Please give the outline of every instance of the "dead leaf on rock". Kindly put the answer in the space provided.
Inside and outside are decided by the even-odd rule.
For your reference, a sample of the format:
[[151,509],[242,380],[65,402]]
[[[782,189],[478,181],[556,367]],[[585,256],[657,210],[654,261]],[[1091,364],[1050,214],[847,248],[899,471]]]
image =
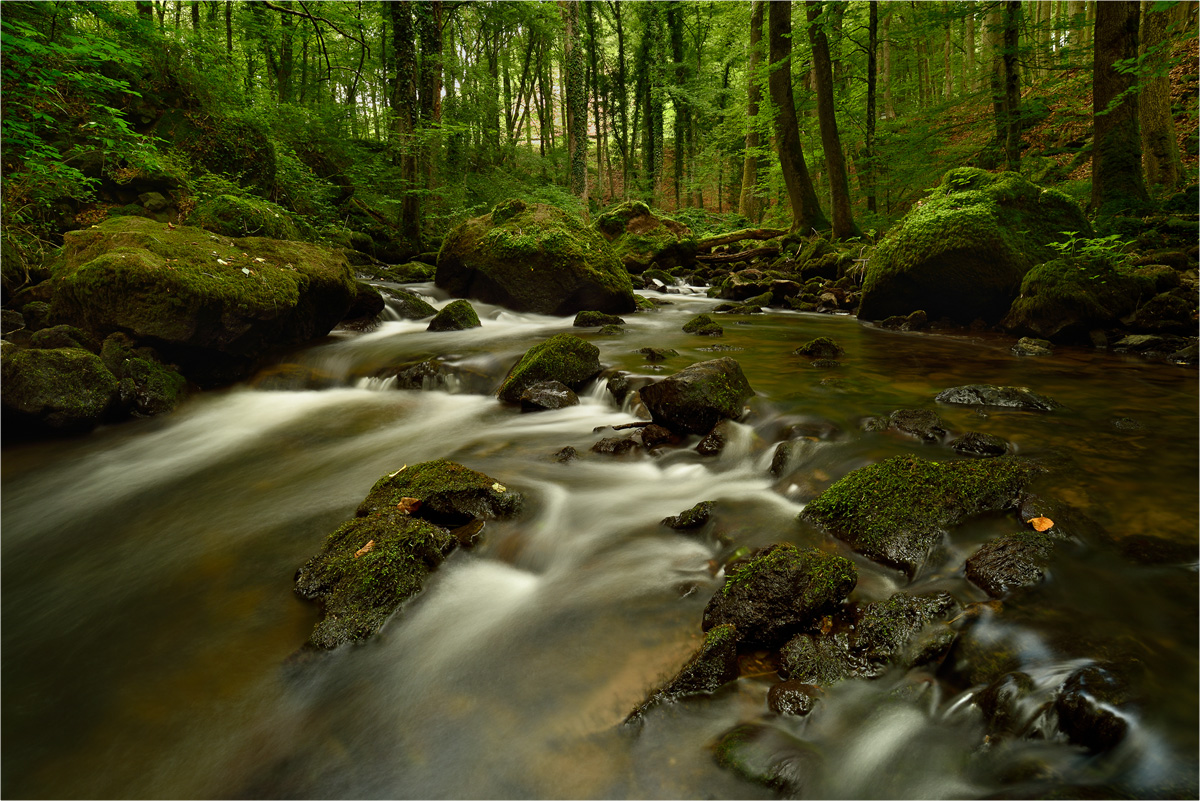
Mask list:
[[820,631],[822,635],[827,635],[832,630],[833,624],[833,617],[828,615],[821,620]]
[[356,559],[373,550],[375,544],[374,540],[369,540],[364,546],[354,553],[354,557]]
[[410,514],[420,508],[422,504],[421,500],[417,498],[407,497],[403,497],[397,506],[398,509],[404,514]]
[[1028,520],[1029,524],[1038,532],[1043,532],[1053,527],[1054,523],[1051,519],[1044,517],[1038,517]]

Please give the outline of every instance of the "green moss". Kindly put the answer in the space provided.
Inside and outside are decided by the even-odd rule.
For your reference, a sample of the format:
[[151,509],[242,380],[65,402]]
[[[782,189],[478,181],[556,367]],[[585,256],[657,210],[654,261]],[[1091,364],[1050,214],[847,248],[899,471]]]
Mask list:
[[844,349],[834,340],[828,337],[818,337],[803,344],[792,352],[797,355],[804,355],[814,358],[833,359],[844,354]]
[[919,564],[932,542],[946,528],[980,512],[1004,509],[1040,469],[1031,463],[1012,457],[963,461],[930,461],[910,456],[899,456],[850,472],[806,506],[801,517],[824,527],[866,556],[913,571]]
[[580,312],[574,317],[573,326],[578,327],[592,327],[610,325],[623,325],[625,322],[621,317],[607,314],[597,311],[585,310]]
[[688,321],[682,328],[683,332],[709,336],[719,336],[723,335],[723,328],[718,324],[707,314],[701,314]]
[[480,327],[481,323],[472,305],[466,299],[460,299],[450,303],[437,313],[430,322],[427,331],[444,331],[463,330],[474,327]]
[[379,479],[355,512],[361,517],[396,508],[404,498],[416,498],[424,504],[423,508],[416,510],[416,514],[447,518],[471,516],[492,519],[511,517],[520,510],[523,496],[508,489],[491,477],[457,463],[442,459],[409,466]]
[[390,266],[375,265],[366,270],[378,280],[400,283],[411,283],[433,281],[436,275],[436,267],[431,265],[413,261],[398,265]]
[[51,428],[70,430],[92,427],[104,417],[114,404],[119,382],[98,356],[79,348],[55,348],[5,352],[0,371],[0,396],[6,409],[35,420]]
[[298,225],[289,212],[273,203],[256,197],[221,194],[201,202],[188,218],[188,224],[196,225],[223,235],[231,237],[260,236],[277,239],[299,240],[304,238]]
[[557,380],[575,390],[600,372],[599,348],[571,334],[562,333],[554,336],[544,342],[529,349],[510,371],[497,392],[498,397],[505,402],[518,403],[522,392],[530,385],[540,381]]
[[808,583],[802,596],[802,606],[820,606],[832,599],[844,598],[857,582],[857,572],[852,562],[842,557],[811,549],[800,549],[789,543],[783,543],[774,547],[762,556],[746,560],[729,573],[720,592],[727,597],[754,584],[757,579],[768,571],[782,573],[802,573],[808,577]]

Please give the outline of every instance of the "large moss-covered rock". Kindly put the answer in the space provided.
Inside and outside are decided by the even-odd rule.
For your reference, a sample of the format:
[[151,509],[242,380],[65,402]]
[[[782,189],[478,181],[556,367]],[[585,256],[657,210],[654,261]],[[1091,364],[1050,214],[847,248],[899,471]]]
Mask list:
[[761,550],[730,568],[724,585],[712,598],[705,609],[702,624],[705,631],[729,623],[733,623],[746,642],[776,646],[841,603],[857,583],[857,572],[852,562],[842,557],[812,548],[801,549],[789,543],[780,543]]
[[187,222],[228,237],[258,236],[286,240],[299,240],[303,238],[300,230],[290,213],[275,204],[257,197],[220,194],[202,201],[188,217]]
[[459,331],[482,326],[474,307],[466,299],[460,299],[450,303],[438,312],[430,322],[427,330],[435,332],[452,331]]
[[497,205],[491,213],[464,222],[447,235],[438,256],[436,284],[454,296],[473,298],[517,310],[566,316],[587,309],[616,314],[635,311],[636,305],[629,276],[602,237],[577,218],[553,206],[509,200]]
[[376,634],[399,605],[421,589],[426,579],[459,544],[460,533],[469,529],[473,537],[481,520],[509,518],[521,510],[521,494],[509,491],[493,478],[450,461],[438,460],[410,466],[381,478],[359,506],[354,519],[343,524],[328,537],[322,551],[302,566],[296,574],[295,591],[303,598],[321,602],[325,617],[316,625],[306,645],[313,648],[329,649]]
[[[117,402],[118,380],[98,356],[80,348],[54,348],[6,351],[0,364],[0,396],[5,414],[6,426],[44,428],[67,431],[88,430],[105,419]],[[6,431],[6,435],[20,432]]]
[[245,376],[256,360],[275,349],[300,345],[327,332],[344,317],[357,293],[354,277],[343,255],[311,244],[254,237],[229,240],[193,227],[173,228],[137,217],[120,217],[66,235],[61,264],[56,271],[53,315],[102,336],[119,330],[153,346],[202,383]]
[[1015,173],[992,174],[972,167],[950,170],[928,198],[919,203],[878,247],[866,266],[859,317],[874,321],[923,309],[932,320],[944,316],[968,324],[978,317],[992,323],[1003,316],[1018,293],[1022,278],[1033,266],[1056,256],[1049,244],[1066,238],[1065,231],[1090,236],[1090,225],[1074,201],[1059,191],[1040,188]]
[[819,525],[863,555],[882,564],[901,569],[911,577],[917,573],[950,527],[978,514],[1012,507],[1029,481],[1041,469],[1027,461],[1008,456],[985,460],[953,461],[930,461],[910,456],[899,456],[858,469],[844,476],[806,506],[800,518]]
[[585,383],[600,374],[599,350],[596,346],[571,334],[562,333],[554,336],[544,342],[530,348],[510,370],[497,392],[498,398],[507,403],[520,403],[522,394],[532,385],[545,381],[558,381],[574,390],[580,390]]
[[663,380],[642,388],[639,395],[656,423],[669,429],[703,435],[709,432],[721,419],[736,419],[742,416],[745,401],[756,394],[745,377],[737,360],[727,357],[694,364]]
[[1020,336],[1043,338],[1055,342],[1087,342],[1090,331],[1115,325],[1123,317],[1133,312],[1140,300],[1154,294],[1155,285],[1152,277],[1116,267],[1109,259],[1077,256],[1048,261],[1029,270],[1021,281],[1019,297],[1014,301],[1001,323],[1007,331]]
[[646,204],[640,201],[627,201],[600,215],[596,221],[596,228],[609,243],[613,251],[630,274],[641,274],[656,263],[661,268],[668,268],[687,263],[695,253],[696,247],[689,228],[668,218],[656,216]]

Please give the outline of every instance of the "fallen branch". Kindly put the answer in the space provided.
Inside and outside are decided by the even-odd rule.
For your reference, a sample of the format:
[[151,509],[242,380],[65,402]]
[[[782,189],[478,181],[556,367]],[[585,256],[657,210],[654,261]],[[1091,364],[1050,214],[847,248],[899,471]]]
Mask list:
[[760,256],[777,255],[780,251],[779,247],[775,246],[764,246],[732,254],[710,255],[698,255],[694,257],[696,261],[704,263],[726,263],[746,260]]
[[739,241],[745,239],[766,240],[786,235],[787,230],[762,228],[760,229],[745,229],[702,239],[697,242],[697,251],[707,251],[717,246]]

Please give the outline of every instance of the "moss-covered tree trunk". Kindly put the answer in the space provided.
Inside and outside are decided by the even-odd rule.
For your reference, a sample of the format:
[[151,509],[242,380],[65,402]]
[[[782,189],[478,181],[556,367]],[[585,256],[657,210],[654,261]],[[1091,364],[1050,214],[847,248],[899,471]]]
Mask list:
[[768,85],[771,98],[776,108],[775,125],[777,151],[792,213],[792,230],[808,232],[812,229],[827,229],[829,225],[820,208],[804,159],[792,87],[791,0],[775,0],[769,4],[768,27],[770,70]]
[[578,0],[567,0],[560,5],[563,20],[564,52],[566,87],[566,118],[568,157],[568,185],[571,192],[584,200],[586,209],[587,189],[587,96],[585,56],[580,25],[580,10]]
[[1003,15],[1004,26],[1003,41],[1003,70],[1005,95],[1004,112],[1005,155],[1006,169],[1015,172],[1020,169],[1020,84],[1018,68],[1018,35],[1021,6],[1020,0],[1011,0],[1005,3]]
[[1116,70],[1116,62],[1136,59],[1138,51],[1140,4],[1135,0],[1115,0],[1097,4],[1094,31],[1092,189],[1090,209],[1107,213],[1130,212],[1142,209],[1148,202],[1141,161],[1141,144],[1136,76]]
[[823,27],[822,14],[822,4],[814,0],[806,0],[809,39],[812,50],[817,93],[817,105],[820,131],[827,169],[829,173],[831,209],[833,220],[833,236],[839,239],[855,237],[861,234],[853,218],[850,200],[847,170],[836,121],[833,93],[833,76],[828,40]]
[[758,175],[764,161],[758,151],[761,145],[758,115],[761,96],[761,80],[763,13],[764,0],[753,0],[751,7],[751,17],[747,79],[748,86],[745,145],[745,154],[742,167],[741,191],[739,201],[739,213],[751,222],[759,222],[763,208],[762,200],[756,195]]
[[[1167,72],[1171,57],[1167,27],[1173,9],[1156,11],[1154,1],[1142,0],[1139,49],[1143,60],[1143,71],[1150,74],[1143,79],[1139,99],[1139,110],[1142,139],[1143,163],[1147,184],[1160,186],[1167,191],[1176,188],[1182,180],[1183,170],[1171,109],[1170,82]],[[1183,3],[1175,7],[1187,9]]]
[[419,193],[418,160],[414,134],[418,116],[417,99],[417,76],[412,3],[389,3],[388,7],[393,35],[392,47],[394,72],[392,107],[395,140],[393,144],[400,169],[402,184],[402,201],[398,223],[401,235],[413,245],[419,243]]
[[618,138],[622,170],[622,197],[627,197],[631,178],[630,164],[631,152],[629,134],[627,77],[627,64],[625,52],[625,42],[621,3],[610,0],[609,5],[613,15],[617,38],[617,78],[615,108],[618,123],[614,130]]
[[442,34],[443,4],[441,0],[432,0],[416,4],[416,19],[420,60],[419,93],[419,113],[421,125],[425,129],[419,157],[419,169],[423,179],[426,196],[431,201],[436,195],[432,193],[438,184],[437,162],[441,142],[438,130],[442,117],[442,93],[443,83]]
[[870,0],[868,18],[867,73],[867,81],[864,162],[862,176],[862,182],[865,187],[867,210],[872,213],[877,212],[877,205],[875,185],[875,145],[877,72],[878,0]]

